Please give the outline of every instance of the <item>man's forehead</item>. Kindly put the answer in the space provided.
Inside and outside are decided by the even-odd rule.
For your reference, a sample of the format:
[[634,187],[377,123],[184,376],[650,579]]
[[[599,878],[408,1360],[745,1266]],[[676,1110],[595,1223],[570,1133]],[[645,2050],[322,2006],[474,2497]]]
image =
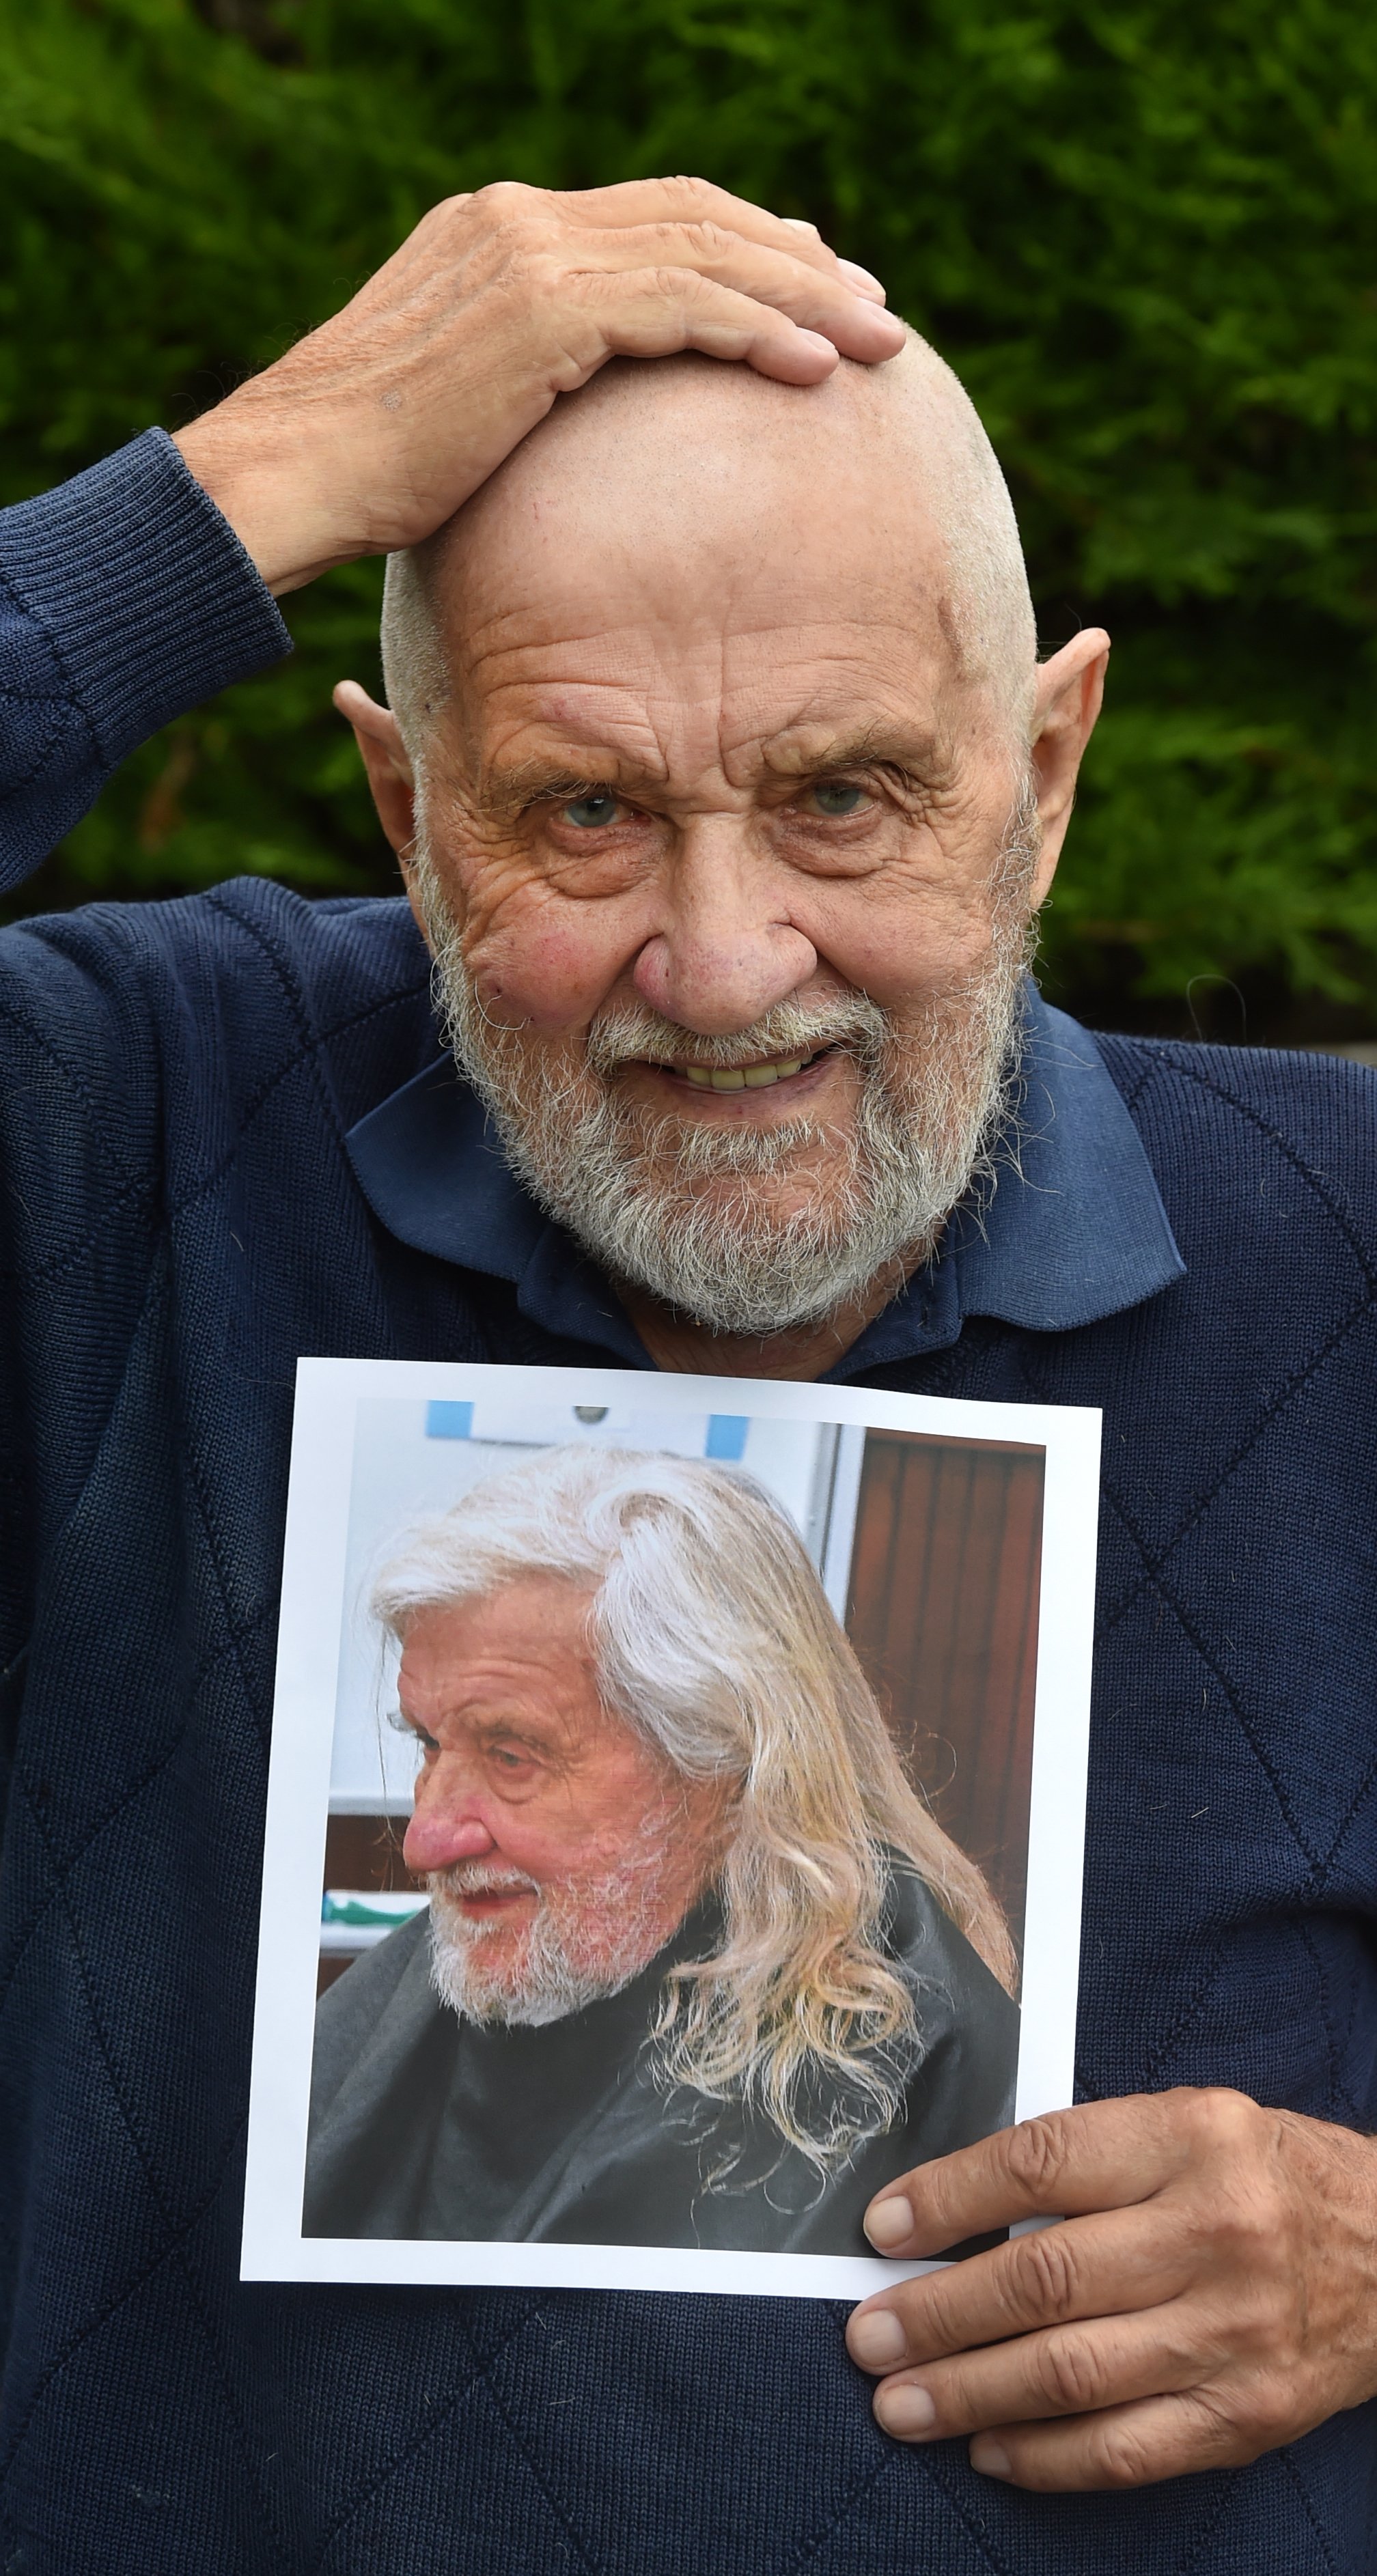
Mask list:
[[827,620],[772,631],[675,637],[647,630],[496,649],[474,666],[451,700],[451,740],[485,806],[504,806],[565,777],[671,788],[715,769],[742,786],[757,776],[799,777],[865,760],[890,762],[928,776],[945,763],[956,710],[937,635],[919,636],[909,627],[879,618],[870,624]]
[[586,1621],[591,1592],[542,1573],[517,1576],[490,1591],[426,1605],[411,1616],[403,1641],[403,1663],[410,1668],[465,1661],[577,1661],[586,1643]]
[[868,438],[850,406],[795,411],[772,400],[787,389],[736,385],[729,370],[683,375],[672,368],[601,390],[595,384],[538,430],[453,522],[431,564],[432,596],[454,686],[480,702],[513,685],[564,671],[583,683],[632,675],[682,693],[720,665],[724,684],[759,663],[950,653],[944,594],[951,581],[945,538],[919,480],[901,469],[891,441]]
[[[943,705],[952,737],[1021,701],[1034,665],[1032,616],[1006,493],[968,401],[932,354],[915,351],[874,371],[845,365],[825,385],[800,391],[693,358],[615,365],[559,404],[423,552],[418,567],[438,724],[469,769],[525,761],[551,745],[515,739],[537,725],[587,749],[621,744],[651,777],[675,726],[702,731],[710,721],[726,745],[781,738],[803,712],[829,728],[850,729],[869,712],[930,722]],[[403,586],[391,649],[404,687]]]

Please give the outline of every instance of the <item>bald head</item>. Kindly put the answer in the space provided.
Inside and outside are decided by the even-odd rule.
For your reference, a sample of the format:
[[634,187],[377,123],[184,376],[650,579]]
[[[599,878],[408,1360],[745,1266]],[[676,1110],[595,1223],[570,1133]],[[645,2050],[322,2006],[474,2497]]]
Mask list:
[[938,692],[1006,735],[1017,758],[1026,749],[1035,678],[1035,627],[1016,524],[1003,476],[975,409],[949,367],[914,333],[899,357],[876,368],[843,362],[824,384],[803,390],[697,356],[609,364],[579,393],[564,398],[467,505],[425,545],[389,559],[381,639],[388,697],[419,775],[436,720],[465,721],[466,680],[501,638],[506,610],[594,634],[613,593],[634,616],[638,584],[646,614],[730,625],[759,616],[753,594],[768,584],[771,623],[825,629],[843,583],[873,598],[880,621],[930,635]]

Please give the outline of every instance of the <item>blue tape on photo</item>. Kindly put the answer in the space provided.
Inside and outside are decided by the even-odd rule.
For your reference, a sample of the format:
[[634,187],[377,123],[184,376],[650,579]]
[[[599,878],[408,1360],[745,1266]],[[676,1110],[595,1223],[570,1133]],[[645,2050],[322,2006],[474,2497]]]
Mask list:
[[738,1462],[743,1458],[749,1426],[749,1417],[709,1416],[705,1453],[706,1458],[727,1462]]
[[427,1438],[465,1440],[470,1438],[474,1408],[472,1402],[450,1401],[432,1401],[427,1404],[426,1433]]

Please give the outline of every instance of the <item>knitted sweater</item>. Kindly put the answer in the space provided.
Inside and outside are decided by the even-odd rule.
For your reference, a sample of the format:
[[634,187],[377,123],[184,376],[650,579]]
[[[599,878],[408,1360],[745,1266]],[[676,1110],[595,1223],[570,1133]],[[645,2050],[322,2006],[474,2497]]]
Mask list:
[[[1029,2497],[973,2475],[960,2443],[905,2450],[878,2433],[833,2305],[605,2294],[241,2286],[237,2258],[266,1759],[294,1364],[301,1352],[577,1364],[589,1354],[518,1315],[512,1288],[401,1244],[369,1211],[342,1146],[346,1129],[434,1055],[425,957],[401,903],[312,903],[249,881],[170,906],[106,907],[25,924],[0,938],[0,1251],[6,1324],[0,1385],[0,1636],[7,1785],[0,1936],[0,2285],[7,2310],[0,2564],[28,2576],[594,2576],[1154,2576],[1354,2576],[1377,2567],[1377,2440],[1365,2408],[1244,2469],[1115,2496]],[[1104,1038],[1101,1050],[1145,1143],[1188,1271],[1180,1284],[1105,1322],[1058,1334],[972,1319],[952,1349],[869,1381],[954,1396],[1103,1406],[1105,1441],[1078,2084],[1083,2097],[1214,2082],[1356,2126],[1377,2109],[1377,1713],[1374,1709],[1372,1414],[1377,1236],[1372,1076],[1318,1060]],[[165,446],[147,440],[76,488],[0,520],[0,682],[13,716],[0,800],[16,862],[39,855],[144,726],[281,647],[272,608]]]

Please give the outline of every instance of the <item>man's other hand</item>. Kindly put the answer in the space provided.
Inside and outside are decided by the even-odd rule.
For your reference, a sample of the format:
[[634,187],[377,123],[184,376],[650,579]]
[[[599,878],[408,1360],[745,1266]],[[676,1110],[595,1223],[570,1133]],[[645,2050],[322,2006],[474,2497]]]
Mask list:
[[871,364],[896,355],[905,336],[875,280],[825,247],[813,227],[769,214],[701,180],[675,177],[565,194],[504,182],[438,205],[344,309],[176,437],[187,464],[232,524],[271,589],[286,593],[339,561],[416,544],[452,515],[564,393],[579,388],[613,355],[653,357],[694,349],[800,386],[822,381],[842,355]]
[[1338,2126],[1260,2107],[1237,2092],[1182,2090],[1080,2107],[1029,2122],[908,2174],[870,2207],[866,2232],[884,2255],[927,2258],[969,2235],[1055,2212],[1066,2220],[878,2294],[854,2311],[847,2332],[852,2359],[882,2380],[873,2403],[879,2425],[899,2439],[923,2442],[970,2435],[973,2467],[1033,2491],[1124,2487],[1248,2462],[1377,2392],[1377,2144]]

